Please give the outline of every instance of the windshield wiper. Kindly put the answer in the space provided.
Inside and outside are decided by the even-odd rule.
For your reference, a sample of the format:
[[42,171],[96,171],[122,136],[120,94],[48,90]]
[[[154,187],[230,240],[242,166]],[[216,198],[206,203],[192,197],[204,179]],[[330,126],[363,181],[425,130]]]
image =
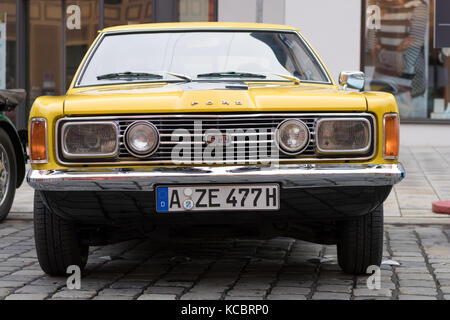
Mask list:
[[254,78],[265,79],[266,77],[265,75],[261,74],[254,73],[242,72],[229,71],[227,72],[216,72],[200,74],[197,75],[198,78]]
[[125,79],[133,80],[134,79],[161,79],[164,77],[158,74],[142,72],[132,72],[128,71],[126,72],[114,73],[110,73],[102,75],[97,76],[97,80],[102,80],[107,79],[111,80],[118,79],[120,80]]
[[[102,80],[106,79],[115,80],[115,79],[120,80],[147,79],[161,79],[165,78],[161,75],[156,73],[136,72],[124,72],[120,73],[111,73],[98,76],[97,77],[98,80]],[[171,76],[181,79],[185,82],[190,82],[193,80],[189,77],[181,74],[164,71],[161,73],[165,73]],[[168,80],[163,80],[166,81]]]

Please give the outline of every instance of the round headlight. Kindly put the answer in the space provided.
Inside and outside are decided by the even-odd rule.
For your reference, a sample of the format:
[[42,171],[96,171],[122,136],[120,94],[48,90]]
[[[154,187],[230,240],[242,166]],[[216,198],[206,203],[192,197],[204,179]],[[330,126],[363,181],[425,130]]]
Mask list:
[[304,150],[309,143],[310,139],[310,133],[308,128],[306,124],[299,120],[294,119],[290,119],[282,122],[278,127],[276,132],[277,142],[282,151],[288,154],[297,154]]
[[149,122],[141,121],[132,124],[128,127],[124,135],[125,141],[125,146],[128,151],[134,156],[140,158],[145,158],[150,156],[156,151],[159,144],[159,134],[157,129],[154,125]]

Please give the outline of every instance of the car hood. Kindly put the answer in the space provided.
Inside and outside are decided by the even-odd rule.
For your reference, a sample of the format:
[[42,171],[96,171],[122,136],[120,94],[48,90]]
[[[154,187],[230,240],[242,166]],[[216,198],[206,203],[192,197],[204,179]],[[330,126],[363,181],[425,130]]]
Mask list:
[[336,86],[305,84],[295,85],[291,83],[252,83],[220,82],[192,82],[188,83],[160,83],[72,89],[65,99],[63,112],[67,115],[152,113],[210,112],[239,112],[248,111],[252,112],[273,111],[367,111],[367,104],[364,95],[357,92],[339,90]]

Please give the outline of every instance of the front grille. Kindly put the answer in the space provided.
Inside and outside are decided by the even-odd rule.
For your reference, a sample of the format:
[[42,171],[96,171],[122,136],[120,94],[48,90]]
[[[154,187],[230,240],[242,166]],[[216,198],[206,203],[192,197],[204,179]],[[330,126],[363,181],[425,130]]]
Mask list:
[[[166,162],[172,161],[172,149],[183,139],[176,133],[174,137],[174,131],[178,129],[184,130],[192,142],[191,148],[190,157],[183,157],[183,160],[194,161],[201,156],[203,160],[214,160],[215,153],[211,153],[211,159],[206,156],[205,149],[208,145],[205,140],[208,132],[211,133],[217,130],[231,139],[229,142],[232,146],[232,151],[234,155],[241,155],[239,161],[249,162],[253,160],[276,159],[279,157],[292,157],[283,154],[277,150],[272,150],[271,145],[274,141],[275,128],[287,117],[283,116],[264,116],[252,118],[242,118],[242,114],[225,118],[203,118],[196,116],[188,116],[181,118],[140,118],[139,120],[149,121],[157,127],[160,134],[160,145],[157,152],[148,160]],[[126,149],[124,143],[124,133],[127,127],[137,119],[133,118],[128,119],[122,119],[118,122],[120,130],[120,147],[119,160],[132,160],[136,159]],[[314,131],[317,118],[312,116],[299,118],[308,126],[310,133],[310,140],[306,149],[302,152],[302,156],[313,156],[315,153]],[[259,154],[258,152],[263,146],[267,147],[263,154]],[[227,146],[223,146],[223,151],[225,155]],[[197,148],[194,148],[193,144],[198,144]],[[227,148],[231,148],[229,144]]]
[[[315,126],[318,119],[322,117],[344,117],[354,116],[367,118],[371,123],[373,133],[374,131],[374,118],[368,114],[334,114],[330,113],[324,114],[266,114],[225,114],[219,115],[205,114],[201,115],[197,114],[154,115],[76,118],[76,120],[113,120],[119,125],[119,155],[117,160],[123,163],[160,163],[167,164],[174,163],[172,156],[172,149],[182,140],[180,136],[190,139],[188,143],[190,154],[181,154],[183,163],[205,163],[213,161],[217,163],[256,163],[272,161],[313,160],[319,158],[315,151]],[[150,158],[140,159],[135,157],[129,153],[125,146],[124,137],[125,130],[135,121],[148,121],[157,127],[160,134],[160,144],[158,150]],[[280,151],[274,142],[276,128],[282,121],[293,118],[299,119],[307,125],[310,135],[310,139],[306,148],[299,154],[294,156],[286,154]],[[218,161],[214,152],[210,154],[212,158],[208,157],[209,153],[204,153],[208,145],[206,141],[206,132],[212,132],[209,130],[216,130],[231,140],[223,148],[223,161]],[[230,160],[226,157],[225,153],[231,151],[234,157]],[[62,159],[64,164],[72,161],[66,159]],[[176,132],[177,128],[183,130],[182,134]],[[268,147],[260,154],[263,146]],[[328,157],[329,161],[337,158]],[[75,119],[67,118],[62,121]],[[369,152],[373,153],[373,146]],[[368,158],[369,154],[364,156]]]

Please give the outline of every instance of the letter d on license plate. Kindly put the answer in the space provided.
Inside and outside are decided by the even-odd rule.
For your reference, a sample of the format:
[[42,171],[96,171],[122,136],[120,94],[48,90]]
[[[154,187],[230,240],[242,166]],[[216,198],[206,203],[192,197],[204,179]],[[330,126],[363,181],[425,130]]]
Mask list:
[[263,184],[261,185],[215,185],[185,186],[161,186],[156,189],[157,212],[178,212],[201,211],[236,211],[251,210],[256,211],[279,210],[280,204],[280,193],[278,184]]

